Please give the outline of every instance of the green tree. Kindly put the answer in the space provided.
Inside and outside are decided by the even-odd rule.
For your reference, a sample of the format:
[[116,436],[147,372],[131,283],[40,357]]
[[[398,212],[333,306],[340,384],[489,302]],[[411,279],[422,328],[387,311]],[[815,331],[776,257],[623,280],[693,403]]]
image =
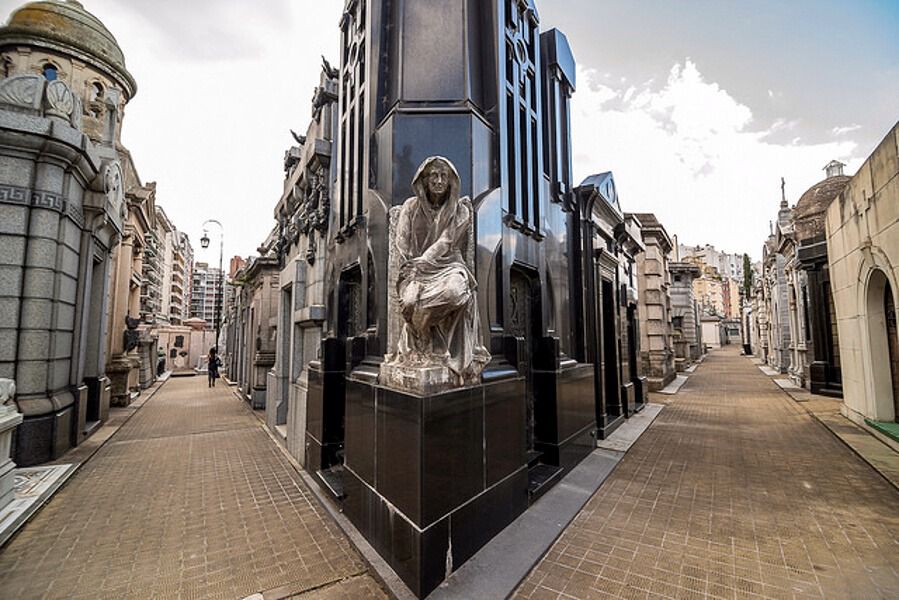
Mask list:
[[744,293],[744,298],[748,299],[750,297],[752,288],[753,278],[752,268],[748,254],[744,253],[743,258],[743,265],[744,279],[743,283]]

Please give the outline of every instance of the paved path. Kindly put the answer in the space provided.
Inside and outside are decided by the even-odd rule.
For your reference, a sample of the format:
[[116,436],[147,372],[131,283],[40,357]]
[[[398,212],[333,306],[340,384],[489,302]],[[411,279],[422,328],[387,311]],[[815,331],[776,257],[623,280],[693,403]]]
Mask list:
[[31,599],[237,599],[263,591],[267,600],[297,596],[323,598],[385,598],[361,559],[248,409],[224,386],[209,390],[203,377],[172,379],[105,444],[28,525],[0,553],[0,598]]
[[801,408],[753,364],[730,349],[712,353],[631,450],[609,478],[519,588],[515,596],[528,599],[587,598],[831,598],[840,599],[899,598],[899,492]]

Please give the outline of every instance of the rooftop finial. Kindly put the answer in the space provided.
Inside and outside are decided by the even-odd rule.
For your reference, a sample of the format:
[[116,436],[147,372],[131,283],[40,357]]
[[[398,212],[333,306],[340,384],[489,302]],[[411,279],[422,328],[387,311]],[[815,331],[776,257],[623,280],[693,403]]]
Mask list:
[[781,191],[782,193],[781,208],[787,207],[788,205],[785,195],[785,181],[784,177],[781,177]]

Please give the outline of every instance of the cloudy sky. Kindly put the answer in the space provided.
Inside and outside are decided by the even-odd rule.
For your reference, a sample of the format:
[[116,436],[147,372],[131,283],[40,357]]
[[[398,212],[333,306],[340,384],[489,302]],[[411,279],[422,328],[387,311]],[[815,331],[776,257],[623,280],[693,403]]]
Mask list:
[[[893,1],[777,0],[697,0],[674,2],[659,0],[538,0],[542,29],[557,27],[567,34],[579,65],[578,89],[573,100],[573,139],[576,180],[600,171],[613,170],[624,210],[656,213],[669,231],[686,243],[712,243],[724,250],[760,256],[760,247],[778,207],[782,175],[791,204],[823,175],[822,167],[834,157],[847,163],[851,175],[899,118],[899,3]],[[344,0],[266,0],[264,4],[238,0],[82,0],[117,37],[140,89],[125,114],[123,140],[133,153],[143,181],[158,181],[157,199],[178,227],[199,240],[203,220],[217,217],[225,226],[226,255],[251,255],[273,225],[272,210],[282,191],[284,150],[293,143],[288,129],[304,131],[309,120],[311,92],[318,81],[321,54],[337,63],[339,17]],[[7,15],[21,2],[0,0],[0,14]]]

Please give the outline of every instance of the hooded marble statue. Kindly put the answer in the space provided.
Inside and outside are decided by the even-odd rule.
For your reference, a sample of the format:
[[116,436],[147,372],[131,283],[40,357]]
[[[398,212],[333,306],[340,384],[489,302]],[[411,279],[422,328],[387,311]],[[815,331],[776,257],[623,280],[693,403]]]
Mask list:
[[382,383],[421,391],[433,386],[423,381],[411,381],[414,371],[446,372],[446,377],[437,377],[430,384],[461,385],[477,383],[484,367],[490,359],[489,352],[482,345],[476,295],[477,281],[465,261],[474,212],[469,197],[459,198],[460,178],[454,166],[444,157],[429,157],[417,169],[412,185],[415,195],[407,199],[401,207],[395,230],[395,256],[393,261],[398,267],[396,290],[402,321],[395,352],[385,357],[386,370],[382,370]]

